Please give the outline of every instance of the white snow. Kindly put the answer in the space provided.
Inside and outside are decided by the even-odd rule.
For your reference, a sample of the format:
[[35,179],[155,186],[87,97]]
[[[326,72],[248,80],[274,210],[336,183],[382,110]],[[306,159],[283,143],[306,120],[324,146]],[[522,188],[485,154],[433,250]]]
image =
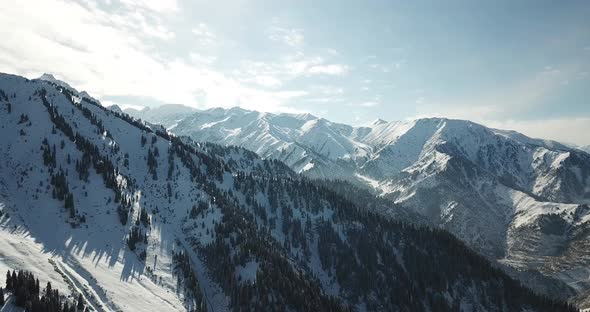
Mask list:
[[314,164],[311,162],[308,163],[304,166],[302,168],[300,171],[300,172],[304,172],[310,170],[314,167]]
[[369,178],[371,177],[364,176],[358,173],[355,173],[355,177],[359,178],[362,181],[368,185],[375,189],[378,189],[380,184],[381,183],[377,180]]
[[256,273],[260,264],[256,261],[252,260],[247,262],[246,263],[243,267],[241,265],[237,267],[237,273],[240,279],[243,283],[247,283],[254,284],[256,279]]

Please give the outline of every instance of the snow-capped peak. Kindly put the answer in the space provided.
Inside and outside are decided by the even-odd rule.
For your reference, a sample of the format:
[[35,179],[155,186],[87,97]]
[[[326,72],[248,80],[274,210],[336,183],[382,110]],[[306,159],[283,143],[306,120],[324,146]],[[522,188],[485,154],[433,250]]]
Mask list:
[[36,79],[42,80],[54,82],[58,82],[60,80],[57,80],[52,74],[46,73],[44,73],[39,77]]
[[382,119],[379,118],[375,120],[371,123],[371,126],[381,125],[384,124],[388,123],[388,122]]
[[114,104],[107,107],[107,108],[111,110],[112,111],[118,112],[121,113],[123,112],[121,108],[118,105]]
[[74,91],[77,93],[79,92],[67,83],[63,81],[56,78],[51,74],[47,73],[43,73],[39,78],[36,79],[50,82],[59,86],[61,86]]

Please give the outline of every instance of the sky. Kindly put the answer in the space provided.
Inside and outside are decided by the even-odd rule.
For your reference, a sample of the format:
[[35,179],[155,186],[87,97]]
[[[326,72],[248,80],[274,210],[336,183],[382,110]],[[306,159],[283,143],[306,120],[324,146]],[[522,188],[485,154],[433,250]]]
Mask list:
[[503,0],[485,1],[397,1],[375,0],[358,1],[330,0],[267,1],[263,0],[150,0],[1,0],[0,7],[0,71],[35,78],[44,73],[50,73],[80,90],[85,90],[104,104],[116,104],[126,107],[156,106],[164,104],[183,104],[201,109],[238,106],[259,111],[296,113],[308,112],[330,120],[355,125],[367,124],[378,118],[390,121],[429,117],[468,119],[492,127],[515,130],[531,136],[590,146],[590,1]]

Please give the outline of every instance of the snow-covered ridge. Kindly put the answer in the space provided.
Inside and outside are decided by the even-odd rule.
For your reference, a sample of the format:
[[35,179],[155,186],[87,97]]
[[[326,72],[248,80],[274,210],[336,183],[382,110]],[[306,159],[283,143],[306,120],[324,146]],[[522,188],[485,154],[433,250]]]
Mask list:
[[[268,158],[280,159],[295,170],[311,177],[344,179],[370,187],[383,196],[414,209],[436,224],[454,233],[470,245],[493,258],[511,257],[515,245],[520,239],[513,229],[530,228],[553,214],[563,215],[573,213],[581,205],[590,203],[590,155],[578,149],[553,141],[530,138],[517,132],[490,128],[469,121],[440,118],[428,118],[409,121],[376,121],[366,126],[356,127],[334,122],[308,114],[270,114],[236,108],[230,109],[216,108],[184,115],[182,119],[174,122],[173,133],[191,136],[195,140],[242,146]],[[587,227],[587,219],[582,218],[572,223],[570,217],[563,216],[574,229]],[[579,237],[566,237],[561,243],[563,248],[570,248]],[[168,126],[163,118],[147,120]],[[554,273],[558,277],[566,276]]]
[[236,108],[227,109],[216,108],[184,114],[176,112],[149,115],[135,114],[150,122],[163,125],[180,135],[187,135],[198,141],[207,141],[229,145],[238,145],[254,151],[262,156],[282,160],[298,172],[305,170],[306,174],[313,177],[336,177],[364,183],[356,178],[357,174],[384,182],[402,173],[407,168],[413,167],[429,154],[436,150],[452,156],[464,158],[516,184],[518,188],[542,197],[554,198],[583,197],[583,191],[575,190],[566,196],[546,186],[559,183],[554,175],[545,173],[551,168],[552,159],[563,157],[570,151],[580,152],[557,142],[530,138],[513,131],[491,129],[469,121],[438,118],[388,122],[379,120],[368,126],[356,127],[334,122],[308,114],[270,114]]
[[67,83],[63,81],[56,79],[53,75],[48,73],[44,73],[43,75],[36,79],[47,81],[54,84],[74,91],[77,93],[79,92]]

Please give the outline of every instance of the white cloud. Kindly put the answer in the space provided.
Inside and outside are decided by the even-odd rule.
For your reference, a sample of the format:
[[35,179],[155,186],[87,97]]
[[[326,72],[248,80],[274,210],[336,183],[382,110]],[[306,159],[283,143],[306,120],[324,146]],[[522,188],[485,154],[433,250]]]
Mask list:
[[319,85],[317,86],[312,86],[311,89],[315,92],[321,93],[325,95],[335,96],[336,95],[341,95],[344,93],[344,89],[342,87],[331,85]]
[[[176,35],[165,26],[162,17],[162,12],[167,12],[174,10],[172,4],[177,2],[171,1],[170,6],[165,6],[166,0],[162,4],[157,1],[151,1],[147,2],[130,0],[122,3],[128,10],[117,10],[117,13],[112,13],[108,14],[100,9],[94,1],[89,0],[84,2],[84,7],[93,14],[100,18],[102,25],[119,29],[124,29],[132,31],[137,35],[165,40],[173,39]],[[62,3],[58,6],[67,7],[67,3]],[[59,12],[60,14],[69,13],[67,12]]]
[[175,34],[164,26],[159,18],[152,16],[145,15],[136,11],[137,12],[131,12],[125,15],[119,16],[115,15],[112,17],[118,19],[113,25],[124,25],[131,29],[135,29],[139,31],[148,36],[160,39],[167,40],[174,38]]
[[277,62],[268,62],[247,60],[241,62],[240,67],[233,73],[243,81],[253,82],[253,77],[264,77],[265,83],[258,80],[261,85],[271,86],[275,87],[283,84],[283,81],[314,75],[343,75],[348,71],[349,67],[343,64],[326,64],[323,58],[319,56],[308,56],[300,52],[282,58]]
[[274,77],[270,76],[255,76],[253,80],[258,85],[271,88],[275,88],[281,86],[282,82],[278,79]]
[[292,56],[287,57],[281,64],[277,65],[283,68],[281,69],[289,74],[294,76],[298,76],[306,73],[312,67],[323,63],[325,61],[320,57],[308,57],[300,53],[299,54]]
[[145,108],[145,106],[129,104],[120,104],[119,107],[123,110],[130,109],[128,108],[139,110],[141,110]]
[[[384,73],[389,73],[400,69],[406,62],[406,60],[399,60],[397,61],[385,64],[379,63],[372,63],[368,64],[368,67],[374,70],[377,70]],[[368,60],[371,60],[375,58],[373,58],[368,58]]]
[[268,31],[268,38],[273,41],[282,42],[282,43],[295,48],[299,48],[303,46],[304,42],[304,35],[302,29],[292,28],[285,28],[277,26],[271,26]]
[[[208,67],[216,59],[192,53],[187,61],[177,57],[164,57],[159,55],[152,40],[167,39],[171,36],[159,16],[152,12],[159,10],[169,12],[176,9],[174,1],[146,5],[141,13],[120,9],[113,13],[108,13],[91,4],[83,5],[74,2],[22,0],[18,1],[0,1],[0,58],[0,71],[35,77],[44,72],[53,73],[67,81],[80,90],[85,90],[99,99],[106,96],[114,96],[151,98],[166,103],[180,103],[188,105],[205,107],[237,105],[267,111],[284,111],[293,110],[286,104],[292,99],[306,95],[304,91],[266,91],[246,86],[232,77]],[[128,5],[140,5],[140,1],[128,1]],[[274,83],[269,79],[262,78],[261,83]],[[205,29],[199,25],[197,29]]]
[[273,68],[273,70],[291,78],[307,75],[319,74],[330,75],[339,75],[344,74],[349,70],[349,66],[342,64],[326,64],[325,60],[320,56],[308,56],[300,52],[282,58],[281,62],[275,63],[265,63],[269,68]]
[[340,97],[314,97],[316,98],[311,98],[307,99],[308,102],[317,103],[333,103],[344,102],[345,100],[344,98]]
[[379,105],[379,103],[375,101],[368,101],[361,103],[360,106],[365,107],[374,107]]
[[217,57],[213,56],[208,56],[200,54],[195,52],[190,52],[189,55],[190,60],[196,65],[210,65],[214,63],[217,59]]
[[319,65],[311,66],[307,71],[311,74],[316,74],[337,75],[342,75],[348,72],[348,68],[349,69],[347,65],[339,64],[329,64],[327,65]]
[[299,98],[307,95],[308,93],[304,91],[286,91],[264,92],[254,89],[248,89],[247,92],[243,92],[237,100],[240,107],[247,109],[265,112],[275,112],[298,113],[303,113],[308,111],[297,109],[293,107],[285,106],[282,103],[292,99]]
[[159,13],[172,13],[178,11],[179,7],[177,0],[118,0],[123,4],[127,6],[128,8],[133,9],[141,8],[153,11]]
[[200,45],[205,46],[209,46],[213,44],[215,39],[216,39],[216,35],[214,34],[210,28],[210,27],[203,23],[199,23],[198,26],[197,26],[192,29],[192,33],[196,36],[198,40]]
[[112,105],[116,105],[123,110],[130,108],[138,110],[141,110],[145,108],[145,106],[130,104],[119,103],[117,102],[107,100],[103,100],[102,102],[101,100],[101,104],[107,107]]

